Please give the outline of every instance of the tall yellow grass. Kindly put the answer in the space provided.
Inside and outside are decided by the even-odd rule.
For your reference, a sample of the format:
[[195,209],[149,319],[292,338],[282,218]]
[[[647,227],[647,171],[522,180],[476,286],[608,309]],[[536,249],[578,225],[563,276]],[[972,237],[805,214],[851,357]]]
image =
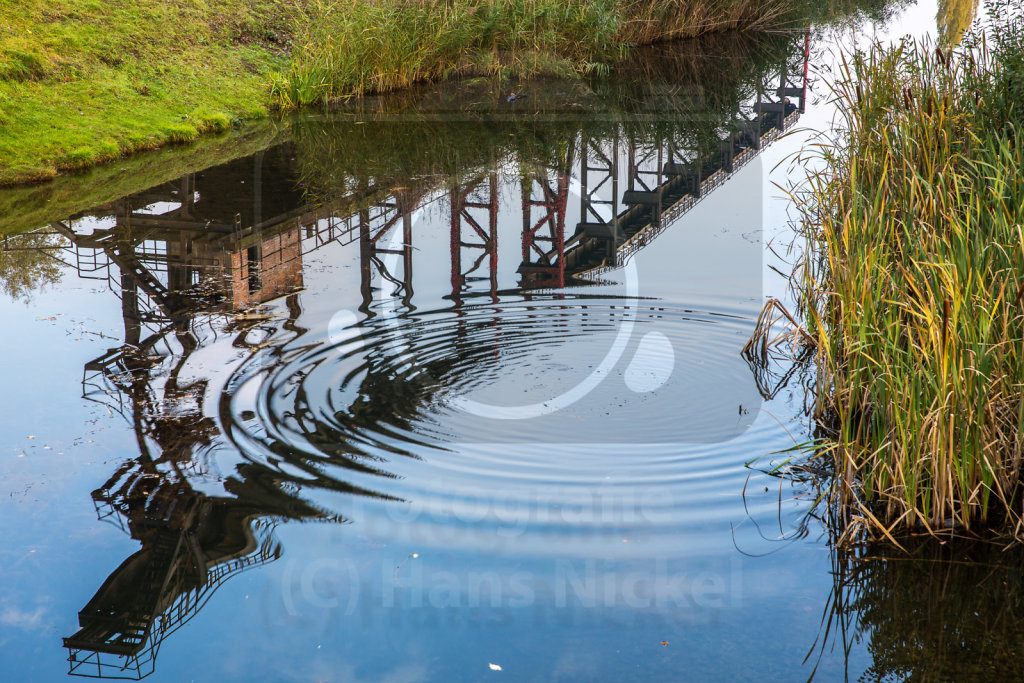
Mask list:
[[375,0],[305,0],[298,25],[290,68],[279,78],[274,90],[281,106],[291,107],[371,92],[383,92],[403,88],[417,82],[466,73],[531,73],[580,74],[602,67],[605,60],[622,57],[630,46],[730,29],[782,28],[794,18],[793,5],[782,0]]
[[991,527],[1020,537],[1024,532],[1024,489],[1021,477],[1024,448],[1024,150],[1017,142],[1018,123],[995,103],[1011,56],[979,46],[957,53],[907,43],[891,49],[877,48],[846,63],[835,92],[849,135],[839,145],[820,147],[826,170],[811,177],[812,199],[803,208],[809,256],[800,274],[804,318],[817,350],[818,378],[815,420],[826,438],[818,454],[831,460],[836,479],[830,497],[847,532],[863,527],[889,537],[918,530],[969,533]]

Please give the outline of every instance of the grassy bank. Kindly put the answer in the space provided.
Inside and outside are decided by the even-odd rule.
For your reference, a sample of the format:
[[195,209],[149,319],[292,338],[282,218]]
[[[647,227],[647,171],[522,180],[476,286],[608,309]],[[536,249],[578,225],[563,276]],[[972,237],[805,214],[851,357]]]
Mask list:
[[800,12],[781,0],[402,0],[202,0],[188,3],[164,3],[157,0],[68,0],[59,4],[40,0],[0,0],[0,185],[50,178],[60,171],[113,160],[136,151],[190,141],[204,132],[222,130],[240,121],[260,117],[276,107],[288,108],[368,92],[397,89],[418,81],[468,73],[494,74],[579,73],[603,69],[635,44],[728,29],[778,28],[793,22]]
[[479,0],[382,0],[371,3],[361,0],[311,0],[305,12],[313,19],[303,22],[296,37],[293,61],[274,90],[283,105],[299,105],[368,92],[380,92],[405,87],[412,83],[460,73],[571,74],[601,69],[610,61],[623,57],[630,46],[718,31],[752,28],[780,28],[794,18],[791,4],[776,0]]
[[[336,125],[320,124],[324,116],[310,113],[266,118],[237,125],[222,134],[201,136],[195,143],[134,156],[72,174],[64,174],[50,182],[0,188],[0,232],[10,234],[35,229],[87,209],[293,138],[307,151],[307,142],[320,151],[298,155],[310,174],[305,189],[331,193],[332,177],[340,183],[353,176],[392,174],[403,168],[409,176],[454,173],[502,155],[502,150],[533,139],[532,131],[554,133],[555,121],[589,119],[594,136],[620,122],[630,127],[630,134],[645,134],[636,127],[666,127],[689,138],[716,136],[733,122],[740,104],[771,69],[790,57],[795,44],[787,35],[729,31],[679,43],[641,48],[616,66],[614,77],[592,76],[569,81],[539,77],[525,80],[478,78],[433,83],[378,97],[356,98],[332,108]],[[532,93],[512,106],[504,100],[510,90]],[[512,119],[520,124],[510,128],[501,123]]]
[[834,501],[848,532],[866,524],[881,533],[951,530],[967,534],[987,527],[1019,536],[1024,534],[1024,488],[1021,477],[1024,452],[1024,156],[1020,135],[1024,121],[1024,29],[1020,15],[997,14],[986,44],[970,44],[956,53],[907,44],[854,56],[837,91],[848,129],[847,138],[824,152],[827,169],[812,179],[813,198],[805,216],[811,258],[802,275],[803,312],[817,348],[818,373],[816,421],[827,439],[821,453],[830,458],[835,474]]
[[136,151],[192,140],[203,132],[221,130],[242,119],[259,117],[267,113],[269,80],[286,63],[284,28],[289,24],[288,14],[269,0],[204,0],[188,3],[165,3],[152,0],[69,0],[59,3],[36,0],[0,0],[0,185],[51,177],[59,170],[89,166]]

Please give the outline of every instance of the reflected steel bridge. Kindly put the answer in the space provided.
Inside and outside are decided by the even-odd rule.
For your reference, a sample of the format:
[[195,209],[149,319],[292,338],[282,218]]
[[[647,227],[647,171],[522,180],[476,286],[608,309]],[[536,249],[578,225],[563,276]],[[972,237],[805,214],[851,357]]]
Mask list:
[[[187,481],[202,440],[176,441],[164,418],[186,416],[190,433],[210,433],[200,409],[205,383],[180,385],[176,376],[186,358],[214,331],[197,313],[245,313],[261,303],[286,296],[291,314],[287,325],[296,325],[304,256],[328,246],[358,244],[363,314],[371,317],[375,282],[388,287],[407,309],[412,306],[416,214],[431,205],[447,207],[450,230],[450,299],[459,307],[469,295],[499,298],[498,242],[500,186],[498,170],[482,171],[440,190],[366,178],[353,180],[344,195],[312,206],[299,196],[274,204],[263,201],[264,159],[261,155],[225,166],[253,190],[252,204],[232,213],[204,214],[201,205],[236,206],[209,196],[198,173],[118,201],[85,232],[70,219],[31,234],[47,236],[46,252],[75,269],[79,277],[104,281],[121,300],[125,342],[85,366],[83,395],[118,411],[134,424],[142,452],[93,494],[98,516],[122,527],[144,547],[122,563],[79,614],[80,631],[65,639],[72,674],[102,677],[142,677],[151,671],[161,641],[198,612],[220,584],[239,572],[275,559],[281,552],[271,533],[276,520],[327,517],[314,507],[296,510],[294,501],[241,492],[239,499],[213,499],[193,490]],[[514,266],[525,295],[537,289],[556,294],[568,284],[592,282],[629,259],[795,124],[806,105],[808,38],[804,37],[801,63],[783,65],[742,110],[726,135],[708,148],[694,148],[673,137],[641,143],[618,134],[599,139],[582,134],[569,142],[555,165],[516,159],[521,214],[520,261]],[[205,538],[201,530],[212,518],[234,543],[225,548]],[[579,222],[565,229],[571,193],[579,196]],[[160,390],[144,380],[170,358]],[[237,329],[241,341],[261,326],[257,315]],[[21,249],[18,236],[0,236],[0,251]]]

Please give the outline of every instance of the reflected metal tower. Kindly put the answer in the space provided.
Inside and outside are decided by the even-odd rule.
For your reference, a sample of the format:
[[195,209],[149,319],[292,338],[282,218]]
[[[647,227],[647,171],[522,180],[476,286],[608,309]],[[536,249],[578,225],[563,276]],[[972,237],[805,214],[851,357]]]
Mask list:
[[[497,173],[493,171],[482,178],[477,178],[449,190],[450,221],[451,297],[457,306],[463,303],[462,297],[474,279],[488,281],[491,302],[497,302],[498,280],[497,276],[498,260],[497,250],[499,194]],[[487,278],[474,275],[487,260]],[[464,261],[464,254],[467,250],[471,255]]]

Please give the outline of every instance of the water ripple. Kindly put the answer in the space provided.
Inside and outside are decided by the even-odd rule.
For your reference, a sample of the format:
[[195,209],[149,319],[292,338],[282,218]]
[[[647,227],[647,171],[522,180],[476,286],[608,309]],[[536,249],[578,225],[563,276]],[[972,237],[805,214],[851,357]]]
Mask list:
[[[503,520],[545,533],[592,527],[624,533],[678,524],[688,515],[698,515],[703,524],[735,513],[735,501],[743,486],[742,462],[751,456],[746,443],[770,441],[778,427],[760,424],[747,435],[758,414],[759,397],[738,351],[751,328],[749,319],[610,297],[570,299],[551,297],[377,316],[358,323],[348,314],[335,315],[325,328],[265,348],[232,377],[225,390],[222,414],[232,440],[248,458],[271,467],[298,483],[343,482],[340,487],[382,495],[442,520]],[[559,401],[580,386],[587,389],[562,406]],[[594,512],[597,505],[611,505],[613,518]],[[630,332],[620,350],[615,349],[628,322]],[[521,408],[539,405],[551,408],[539,414]],[[594,382],[595,367],[607,370]],[[487,412],[465,406],[488,406]]]

